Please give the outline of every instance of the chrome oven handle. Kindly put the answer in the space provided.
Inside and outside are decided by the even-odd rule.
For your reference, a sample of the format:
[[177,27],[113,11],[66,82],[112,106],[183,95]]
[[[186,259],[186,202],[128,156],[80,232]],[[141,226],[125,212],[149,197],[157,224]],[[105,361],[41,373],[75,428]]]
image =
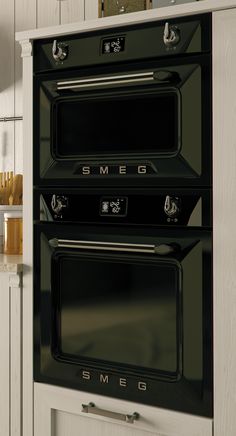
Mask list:
[[118,75],[98,77],[92,78],[87,78],[75,80],[63,81],[57,82],[56,86],[58,91],[63,90],[73,90],[87,88],[93,88],[110,85],[117,85],[137,83],[148,82],[153,82],[155,81],[161,84],[171,83],[179,78],[178,73],[173,71],[165,70],[160,70],[158,71],[153,71],[138,73],[122,74]]
[[75,89],[96,87],[100,87],[106,85],[123,84],[139,82],[148,81],[152,81],[155,79],[154,72],[147,72],[143,73],[127,74],[120,75],[108,76],[93,78],[82,79],[66,81],[61,82],[57,82],[57,90]]
[[70,248],[79,249],[107,251],[116,251],[121,252],[121,251],[138,253],[142,253],[162,255],[166,255],[170,254],[175,251],[175,247],[169,244],[152,245],[146,244],[139,244],[123,243],[111,242],[91,241],[75,240],[71,240],[52,238],[54,239],[49,240],[49,245],[54,248]]
[[102,409],[96,407],[94,403],[90,402],[88,405],[82,404],[82,412],[86,413],[90,413],[93,414],[123,421],[124,421],[133,425],[134,421],[138,420],[140,416],[136,411],[132,415],[128,414],[123,414]]

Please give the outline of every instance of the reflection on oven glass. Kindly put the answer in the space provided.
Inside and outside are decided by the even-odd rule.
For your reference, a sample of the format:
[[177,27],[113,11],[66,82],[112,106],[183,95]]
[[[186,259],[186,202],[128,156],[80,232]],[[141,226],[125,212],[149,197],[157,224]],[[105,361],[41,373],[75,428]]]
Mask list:
[[177,313],[179,309],[178,299],[179,273],[176,265],[138,262],[117,262],[93,260],[84,260],[79,257],[75,258],[61,258],[60,267],[61,287],[60,291],[61,305],[61,350],[63,355],[70,355],[77,359],[81,357],[88,359],[96,359],[142,367],[174,373],[178,372],[178,334]]

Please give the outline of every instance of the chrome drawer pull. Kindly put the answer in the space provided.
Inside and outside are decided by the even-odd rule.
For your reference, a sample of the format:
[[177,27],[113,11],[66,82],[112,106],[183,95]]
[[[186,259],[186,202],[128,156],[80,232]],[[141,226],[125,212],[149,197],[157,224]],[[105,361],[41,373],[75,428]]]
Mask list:
[[175,250],[174,246],[167,244],[154,245],[142,244],[120,243],[112,242],[92,241],[74,240],[70,240],[58,239],[54,238],[54,239],[49,240],[49,245],[54,248],[70,248],[79,249],[96,250],[117,251],[121,251],[139,253],[145,253],[161,255],[167,255],[171,253]]
[[134,421],[138,420],[140,416],[137,412],[135,412],[131,415],[127,414],[123,414],[106,410],[96,407],[94,403],[90,402],[89,404],[82,404],[82,412],[87,413],[89,413],[110,418],[115,419],[126,422],[132,424],[134,423]]

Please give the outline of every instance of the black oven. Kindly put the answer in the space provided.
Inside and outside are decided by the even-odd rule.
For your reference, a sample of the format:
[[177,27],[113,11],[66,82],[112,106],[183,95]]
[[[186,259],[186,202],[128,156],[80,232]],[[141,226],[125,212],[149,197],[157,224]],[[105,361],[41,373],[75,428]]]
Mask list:
[[[34,180],[36,185],[104,184],[104,179],[109,180],[109,184],[156,185],[177,183],[182,185],[206,185],[211,183],[211,155],[208,145],[211,140],[211,59],[210,16],[202,16],[178,21],[179,43],[173,46],[165,46],[163,39],[165,23],[152,23],[135,27],[100,33],[94,36],[86,35],[62,39],[60,44],[68,50],[68,55],[63,62],[54,63],[51,51],[54,41],[36,42],[34,47],[35,55],[34,106],[34,131],[35,157]],[[106,51],[106,47],[118,44],[119,51]]]
[[34,42],[34,361],[34,380],[128,400],[208,417],[213,417],[212,262],[211,118],[211,15],[202,15],[163,22],[152,22],[53,39],[42,40]]
[[[35,295],[34,308],[35,380],[128,399],[167,408],[208,416],[212,415],[212,305],[211,272],[211,223],[210,218],[211,200],[208,190],[196,190],[193,194],[186,189],[172,190],[135,190],[83,189],[38,189],[35,193],[35,216],[40,217],[35,224],[34,239],[34,271]],[[172,216],[174,205],[179,207]]]
[[212,416],[212,349],[211,326],[212,319],[211,306],[211,236],[209,231],[195,231],[187,234],[183,231],[130,229],[126,232],[121,228],[89,228],[82,226],[38,225],[35,229],[35,241],[37,253],[35,260],[35,370],[35,380],[78,389],[206,416]]

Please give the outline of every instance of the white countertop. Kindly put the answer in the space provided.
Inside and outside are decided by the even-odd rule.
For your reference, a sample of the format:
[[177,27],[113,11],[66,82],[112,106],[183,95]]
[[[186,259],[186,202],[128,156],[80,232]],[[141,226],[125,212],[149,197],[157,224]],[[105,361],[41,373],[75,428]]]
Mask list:
[[10,255],[0,254],[0,272],[17,273],[19,273],[23,271],[23,259],[21,255]]
[[148,22],[182,16],[193,15],[193,14],[204,13],[232,8],[236,8],[236,0],[204,0],[197,2],[193,2],[167,7],[157,8],[149,10],[126,14],[109,17],[101,18],[94,20],[88,20],[76,23],[73,23],[45,28],[30,30],[16,33],[16,41],[22,41],[55,36],[86,32],[96,30],[127,25],[136,24],[140,22]]

